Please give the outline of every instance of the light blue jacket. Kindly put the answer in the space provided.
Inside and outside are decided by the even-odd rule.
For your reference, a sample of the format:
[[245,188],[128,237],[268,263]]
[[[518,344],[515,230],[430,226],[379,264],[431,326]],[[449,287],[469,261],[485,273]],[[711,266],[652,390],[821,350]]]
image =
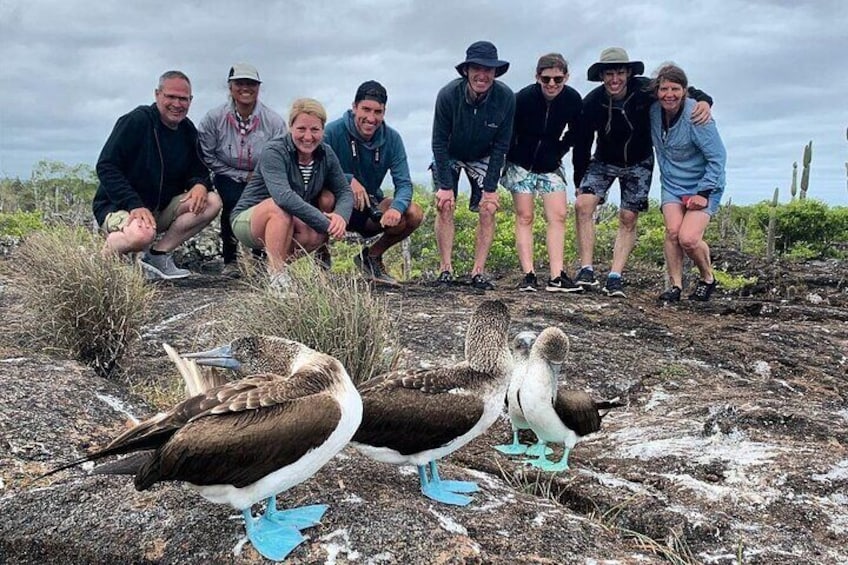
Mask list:
[[[390,170],[394,187],[392,207],[402,214],[406,211],[412,201],[413,189],[405,148],[400,134],[384,122],[375,132],[370,140],[364,141],[356,129],[352,111],[348,109],[343,116],[327,125],[324,134],[324,142],[330,146],[336,154],[348,180],[355,178],[363,185],[369,195],[374,196],[379,203],[384,197],[381,186],[386,175]],[[354,148],[357,152],[355,157],[353,152]]]
[[662,109],[659,102],[655,102],[650,109],[652,139],[661,175],[661,184],[664,189],[676,195],[687,195],[699,194],[708,198],[711,194],[724,192],[725,184],[726,150],[713,120],[700,126],[694,124],[684,116],[690,116],[696,102],[690,98],[685,98],[681,118],[664,133],[662,123]]

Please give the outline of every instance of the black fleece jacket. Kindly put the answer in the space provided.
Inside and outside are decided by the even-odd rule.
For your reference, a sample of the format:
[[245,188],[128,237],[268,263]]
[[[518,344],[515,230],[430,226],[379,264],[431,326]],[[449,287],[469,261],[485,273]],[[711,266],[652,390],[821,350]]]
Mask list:
[[209,173],[198,152],[197,131],[193,123],[187,118],[180,122],[177,129],[190,149],[186,152],[190,160],[186,168],[188,172],[180,187],[168,189],[164,187],[163,159],[159,139],[159,131],[167,126],[162,124],[156,104],[140,106],[119,118],[101,152],[96,167],[100,183],[93,201],[93,213],[101,226],[109,213],[119,210],[130,210],[141,207],[154,211],[164,209],[173,197],[189,190],[196,184],[203,184],[208,190],[212,189]]
[[581,95],[574,89],[566,85],[563,89],[553,100],[549,101],[544,97],[541,87],[537,82],[520,90],[516,95],[516,106],[511,145],[507,157],[508,161],[534,173],[550,173],[559,168],[563,157],[574,143],[574,137],[582,107]]
[[[583,111],[573,149],[574,177],[575,183],[578,187],[588,167],[592,145],[596,141],[594,158],[602,163],[620,166],[630,166],[645,160],[653,154],[650,123],[650,106],[656,99],[654,92],[646,89],[650,81],[646,76],[635,76],[628,80],[627,93],[620,107],[615,107],[602,84],[593,90],[583,99]],[[697,101],[705,101],[712,105],[713,99],[701,91],[689,86],[688,95]]]

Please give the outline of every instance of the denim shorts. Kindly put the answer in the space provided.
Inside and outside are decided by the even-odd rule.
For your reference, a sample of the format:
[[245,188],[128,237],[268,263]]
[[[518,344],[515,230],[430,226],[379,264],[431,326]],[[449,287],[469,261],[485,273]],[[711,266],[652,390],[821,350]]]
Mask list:
[[[668,203],[677,203],[683,206],[682,197],[695,195],[698,193],[682,193],[678,191],[672,191],[663,186],[661,193],[661,207]],[[712,216],[713,216],[717,213],[721,200],[723,194],[723,190],[719,190],[713,189],[708,200],[708,204],[706,208],[702,210]]]
[[620,166],[603,163],[592,159],[579,187],[578,194],[592,194],[598,197],[601,204],[606,201],[608,192],[613,182],[618,179],[621,191],[621,208],[635,212],[642,212],[648,210],[648,201],[653,171],[654,157],[652,155],[646,159],[636,164],[627,166]]
[[556,192],[564,192],[568,189],[564,173],[561,168],[549,173],[533,173],[516,164],[508,162],[500,182],[511,194],[548,194]]

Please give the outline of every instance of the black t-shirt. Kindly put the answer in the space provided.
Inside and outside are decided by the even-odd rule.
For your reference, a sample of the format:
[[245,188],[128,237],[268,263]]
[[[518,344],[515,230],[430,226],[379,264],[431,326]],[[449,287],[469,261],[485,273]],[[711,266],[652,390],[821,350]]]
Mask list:
[[[189,173],[190,153],[193,150],[183,130],[173,130],[160,123],[158,130],[163,162],[163,195],[175,195],[185,192],[189,187],[185,185],[186,179],[190,177]],[[170,197],[159,202],[160,209],[164,209],[170,203]]]

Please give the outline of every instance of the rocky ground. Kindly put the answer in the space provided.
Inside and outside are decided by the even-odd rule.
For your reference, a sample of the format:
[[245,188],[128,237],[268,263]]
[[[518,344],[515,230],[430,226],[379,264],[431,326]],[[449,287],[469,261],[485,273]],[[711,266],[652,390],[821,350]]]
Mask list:
[[[347,449],[312,479],[280,497],[281,504],[330,504],[324,524],[309,531],[311,539],[291,553],[291,563],[670,563],[833,564],[848,562],[848,264],[837,261],[771,266],[727,250],[717,253],[716,262],[731,272],[759,278],[745,293],[718,293],[712,303],[657,304],[662,279],[658,271],[635,269],[628,274],[627,300],[610,299],[597,292],[580,295],[514,292],[512,278],[497,280],[498,290],[484,294],[465,287],[442,289],[412,282],[398,290],[376,289],[401,315],[402,367],[433,367],[460,359],[463,333],[471,311],[485,297],[500,297],[511,310],[514,331],[558,325],[571,337],[571,352],[562,386],[587,390],[598,398],[619,398],[628,404],[605,418],[603,431],[580,444],[571,455],[571,471],[553,475],[534,471],[490,448],[509,439],[509,423],[503,418],[487,434],[448,458],[442,475],[479,481],[483,489],[467,509],[438,505],[420,496],[414,470],[374,463]],[[117,383],[103,380],[75,362],[26,347],[13,322],[21,316],[15,280],[0,275],[0,514],[0,563],[159,563],[262,562],[243,536],[243,526],[233,510],[208,503],[183,485],[166,485],[138,494],[127,479],[94,477],[78,469],[32,485],[29,479],[110,440],[135,418],[155,411]],[[184,351],[211,346],[208,329],[222,301],[239,299],[240,284],[215,274],[213,266],[206,274],[162,286],[154,318],[135,353],[130,376],[167,385],[179,378],[160,347],[165,341]]]

